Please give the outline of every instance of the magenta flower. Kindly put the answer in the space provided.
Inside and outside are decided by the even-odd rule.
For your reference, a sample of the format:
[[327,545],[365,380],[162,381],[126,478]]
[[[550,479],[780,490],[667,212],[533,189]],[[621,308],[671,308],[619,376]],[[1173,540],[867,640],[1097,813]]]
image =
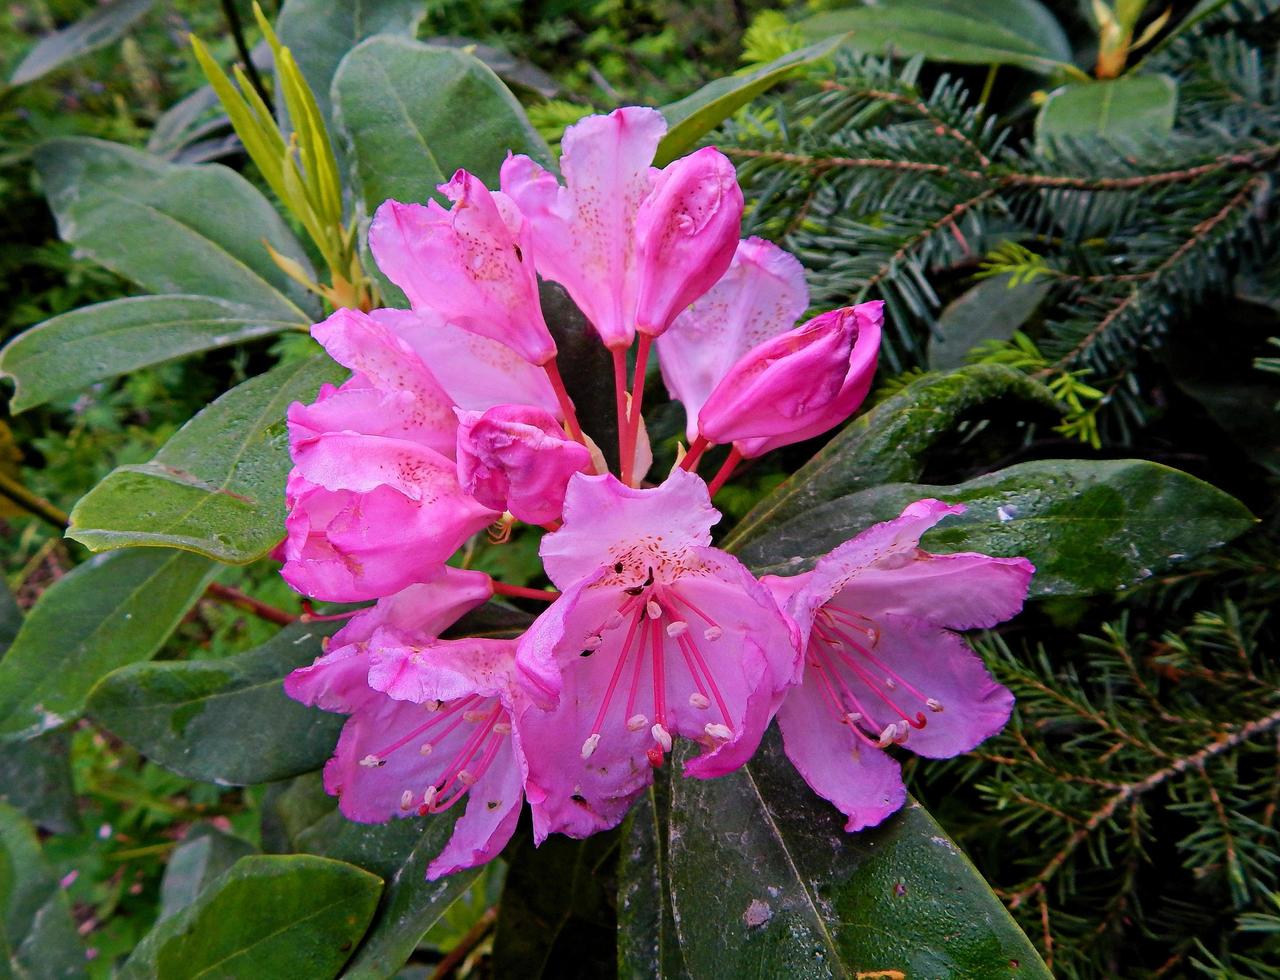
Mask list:
[[616,823],[680,735],[700,743],[704,752],[687,763],[684,774],[706,778],[735,770],[751,756],[797,669],[798,651],[792,629],[767,592],[736,559],[710,546],[710,527],[719,519],[702,480],[679,469],[655,489],[628,489],[610,475],[571,478],[562,529],[543,538],[541,553],[548,576],[564,592],[522,638],[517,654],[518,675],[540,707],[524,709],[518,721],[529,765],[526,787],[538,840],[553,830],[580,837]]
[[656,342],[663,379],[672,396],[683,404],[687,418],[686,433],[691,444],[698,436],[697,415],[710,394],[739,359],[757,345],[793,327],[808,305],[808,291],[800,262],[779,247],[756,237],[739,242],[730,268],[713,287],[681,313],[670,328]]
[[441,812],[468,798],[447,845],[426,869],[430,880],[492,859],[513,834],[523,799],[523,762],[513,734],[512,715],[521,701],[512,681],[514,642],[477,638],[453,641],[437,640],[438,633],[493,593],[488,575],[449,569],[433,584],[411,586],[357,615],[332,638],[326,653],[309,666],[293,672],[285,681],[285,692],[300,702],[351,715],[324,772],[325,791],[339,797],[339,809],[350,819],[365,823]]
[[458,479],[465,490],[484,506],[511,513],[514,517],[531,524],[542,524],[557,520],[562,511],[567,483],[575,472],[591,472],[592,461],[589,449],[567,437],[563,429],[545,410],[517,405],[499,405],[483,413],[458,410],[457,455]]
[[910,504],[897,519],[873,526],[820,559],[812,572],[789,578],[766,576],[763,581],[797,625],[804,650],[802,683],[789,693],[778,714],[786,754],[811,787],[847,815],[847,831],[877,824],[900,807],[906,797],[898,763],[882,750],[895,743],[926,757],[947,758],[970,750],[1006,725],[1012,708],[1013,694],[993,680],[980,660],[954,631],[990,627],[1016,614],[1023,605],[1034,568],[1025,558],[996,558],[974,553],[934,555],[919,549],[921,535],[944,517],[965,510],[933,499]]

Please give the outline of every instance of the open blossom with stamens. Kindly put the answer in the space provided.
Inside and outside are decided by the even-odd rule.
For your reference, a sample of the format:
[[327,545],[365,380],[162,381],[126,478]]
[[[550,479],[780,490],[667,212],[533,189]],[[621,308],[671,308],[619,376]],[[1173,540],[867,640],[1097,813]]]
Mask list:
[[718,776],[740,767],[754,751],[787,686],[794,680],[799,659],[792,629],[766,591],[736,559],[710,546],[710,527],[719,519],[701,479],[678,469],[656,489],[630,489],[611,476],[574,476],[568,488],[563,529],[544,537],[541,552],[548,575],[563,593],[522,638],[517,656],[519,677],[534,698],[551,708],[529,707],[518,719],[530,765],[526,787],[539,840],[552,830],[581,837],[616,823],[680,736],[699,742],[704,751],[685,765],[686,776]]
[[906,796],[897,762],[883,751],[898,744],[925,757],[946,758],[968,751],[1003,727],[1012,711],[1013,694],[993,680],[982,663],[955,630],[990,627],[1016,614],[1022,607],[1034,569],[1028,560],[969,553],[934,555],[919,549],[921,535],[944,517],[965,510],[933,499],[910,504],[897,519],[873,526],[820,559],[812,572],[789,578],[766,576],[764,581],[797,624],[804,650],[803,682],[789,693],[778,715],[786,753],[810,786],[846,814],[848,831],[875,825],[901,806]]
[[451,840],[427,868],[430,879],[490,860],[508,841],[515,828],[523,798],[523,761],[513,735],[512,717],[521,696],[512,683],[514,642],[480,638],[449,641],[435,638],[461,614],[488,599],[493,591],[487,574],[450,569],[432,584],[411,586],[357,615],[331,639],[325,654],[313,664],[293,672],[285,681],[286,692],[298,701],[350,715],[324,775],[326,791],[339,797],[340,812],[359,823],[444,812],[466,798],[465,810],[455,823]]

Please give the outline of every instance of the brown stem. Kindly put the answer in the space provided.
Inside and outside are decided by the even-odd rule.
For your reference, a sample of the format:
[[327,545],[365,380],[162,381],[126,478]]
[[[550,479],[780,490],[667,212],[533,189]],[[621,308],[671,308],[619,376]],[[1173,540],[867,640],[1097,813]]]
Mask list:
[[990,167],[991,161],[969,137],[949,124],[932,110],[924,101],[900,93],[872,88],[862,88],[847,86],[831,81],[823,84],[823,89],[843,91],[881,101],[889,102],[910,108],[932,123],[938,135],[944,135],[961,143],[974,154],[981,166]]
[[298,617],[254,598],[232,587],[216,583],[209,584],[204,597],[241,609],[254,615],[263,620],[285,626],[289,625],[297,621]]
[[496,921],[498,910],[497,905],[487,909],[477,921],[439,963],[431,975],[431,980],[442,980],[452,975],[470,953],[482,940]]
[[955,205],[944,215],[915,235],[905,241],[868,281],[865,288],[869,289],[875,286],[887,276],[894,267],[914,249],[942,230],[955,227],[957,221],[966,213],[997,194],[996,188],[989,188],[970,198]]
[[69,516],[47,500],[33,493],[17,480],[0,470],[0,497],[4,497],[22,509],[60,529],[65,529],[69,522]]

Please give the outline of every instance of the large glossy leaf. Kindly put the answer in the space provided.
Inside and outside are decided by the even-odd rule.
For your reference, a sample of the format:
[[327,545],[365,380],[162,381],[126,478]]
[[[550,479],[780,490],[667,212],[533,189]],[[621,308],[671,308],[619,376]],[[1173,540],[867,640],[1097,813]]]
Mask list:
[[508,152],[527,154],[548,167],[551,163],[549,151],[516,100],[489,67],[462,51],[385,36],[365,40],[344,58],[335,77],[333,94],[340,125],[349,140],[348,152],[363,200],[370,212],[389,197],[405,202],[424,201],[461,166],[492,187],[496,187],[499,169]]
[[877,485],[917,479],[924,470],[926,453],[950,432],[959,418],[975,407],[990,402],[1009,399],[1020,401],[1034,410],[1051,411],[1055,402],[1046,388],[1017,371],[1000,365],[971,365],[949,373],[923,377],[852,422],[809,461],[754,508],[725,539],[725,547],[736,550],[771,528],[834,498]]
[[89,306],[56,316],[19,335],[0,351],[0,371],[12,377],[17,384],[10,410],[20,412],[39,405],[56,396],[77,392],[95,382],[190,354],[252,340],[304,325],[298,318],[274,318],[249,307],[213,297],[168,295],[124,298]]
[[337,975],[371,918],[383,885],[378,877],[352,865],[313,856],[245,856],[215,882],[192,904],[157,924],[140,943],[119,974],[122,980],[157,977],[304,977],[308,980],[326,980]]
[[501,902],[492,955],[495,976],[519,976],[527,978],[593,977],[609,975],[617,962],[615,908],[618,833],[602,833],[580,841],[554,834],[535,848],[528,832],[519,834],[508,855],[510,863]]
[[339,64],[348,51],[365,39],[381,33],[413,38],[428,8],[421,0],[285,0],[276,23],[276,32],[282,44],[289,47],[326,120],[331,118],[330,88]]
[[210,824],[198,824],[192,828],[169,856],[161,884],[159,919],[165,919],[179,912],[193,903],[207,885],[233,866],[239,859],[255,852],[253,845],[241,838],[223,832]]
[[800,67],[820,60],[831,54],[842,41],[843,37],[831,37],[786,55],[751,71],[717,79],[678,101],[660,108],[670,127],[656,152],[655,166],[663,166],[692,149],[701,138],[740,108],[782,81]]
[[229,785],[252,784],[278,780],[319,768],[332,752],[345,717],[302,705],[285,696],[281,680],[294,669],[309,664],[321,653],[322,639],[336,630],[337,623],[292,624],[256,650],[225,658],[132,664],[105,677],[92,692],[86,709],[101,724],[155,762],[189,778]]
[[1038,0],[983,0],[982,4],[965,0],[882,0],[874,5],[845,7],[808,17],[799,25],[806,35],[817,38],[849,31],[848,44],[860,51],[879,54],[889,51],[943,61],[970,64],[1011,64],[1044,74],[1063,68],[1071,59],[1071,47],[1061,25]]
[[479,872],[472,868],[430,883],[424,876],[428,863],[441,850],[451,834],[456,812],[437,815],[425,819],[411,818],[378,825],[357,824],[332,811],[296,837],[299,850],[345,860],[382,876],[387,887],[366,935],[344,971],[344,978],[376,980],[393,975],[409,958],[422,936],[466,890]]
[[155,0],[109,0],[92,9],[84,17],[64,28],[42,38],[27,54],[13,71],[8,83],[15,86],[31,82],[57,69],[81,56],[104,47],[119,38],[154,5]]
[[78,936],[67,897],[58,880],[45,861],[34,829],[16,809],[0,803],[0,970],[0,974],[26,980],[72,980],[86,975],[84,949]]
[[913,801],[878,827],[855,834],[844,833],[842,815],[808,789],[784,757],[774,732],[749,764],[731,775],[711,780],[673,779],[669,830],[669,883],[681,953],[689,974],[696,979],[737,976],[852,977],[1049,977],[1036,952],[974,867],[931,817]]
[[266,245],[299,263],[310,275],[311,266],[303,250],[266,198],[236,172],[220,165],[179,165],[115,143],[85,138],[62,138],[43,143],[34,157],[62,237],[102,264],[155,293],[213,296],[246,306],[272,318],[307,323],[319,313],[319,305],[271,261]]
[[136,549],[99,556],[77,567],[44,591],[0,664],[0,741],[33,737],[63,724],[80,713],[87,695],[97,681],[120,666],[152,657],[204,589],[214,570],[209,560],[183,552],[153,549]]
[[679,944],[669,886],[669,820],[670,814],[669,781],[660,777],[633,805],[622,830],[617,898],[619,975],[636,980],[685,980],[689,976]]
[[1125,142],[1149,140],[1167,135],[1172,129],[1176,112],[1178,91],[1176,81],[1165,74],[1128,75],[1118,79],[1066,85],[1052,92],[1041,108],[1036,120],[1036,139],[1042,145],[1053,138],[1101,138]]
[[1030,586],[1032,596],[1082,596],[1127,588],[1166,568],[1219,546],[1250,528],[1256,521],[1237,499],[1183,472],[1144,460],[1041,460],[1020,464],[951,487],[896,483],[865,490],[817,506],[750,542],[739,554],[755,571],[790,575],[811,567],[813,560],[874,523],[896,517],[909,502],[930,497],[966,505],[966,513],[949,517],[923,537],[922,548],[939,553],[975,551],[997,556],[1026,556],[1038,568]]
[[118,466],[73,508],[68,535],[94,550],[141,546],[184,549],[229,563],[247,563],[266,555],[284,534],[284,484],[290,465],[285,417],[289,404],[296,400],[309,401],[323,382],[339,380],[346,372],[326,356],[284,364],[227,392],[184,425],[149,463]]
[[978,283],[949,304],[939,316],[928,346],[928,364],[931,370],[949,370],[961,367],[966,363],[966,355],[976,346],[988,340],[1008,340],[1033,314],[1050,289],[1051,281],[1045,277],[1012,284],[1008,273]]

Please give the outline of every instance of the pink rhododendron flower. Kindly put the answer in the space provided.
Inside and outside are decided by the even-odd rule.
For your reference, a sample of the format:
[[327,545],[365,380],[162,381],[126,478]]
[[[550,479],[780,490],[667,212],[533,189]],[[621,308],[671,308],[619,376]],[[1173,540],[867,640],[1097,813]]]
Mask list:
[[512,681],[514,642],[479,638],[451,641],[436,639],[438,633],[493,593],[488,575],[449,569],[433,584],[413,585],[360,613],[332,638],[325,654],[309,666],[295,671],[284,681],[287,694],[304,703],[350,715],[324,774],[326,792],[338,796],[341,813],[358,822],[381,822],[394,817],[418,816],[445,811],[466,797],[466,809],[456,822],[449,842],[427,868],[431,879],[490,860],[502,849],[515,829],[522,801],[523,765],[510,720],[520,696]]
[[947,758],[970,750],[1006,725],[1012,708],[1013,694],[993,680],[982,663],[955,630],[991,627],[1021,610],[1034,568],[1025,558],[996,558],[974,553],[935,555],[919,549],[921,535],[943,518],[965,508],[924,499],[908,506],[899,518],[873,526],[820,559],[812,571],[792,578],[763,578],[798,627],[804,651],[803,682],[789,693],[778,714],[786,753],[809,785],[847,815],[847,831],[875,825],[900,807],[906,797],[898,764],[882,750],[895,743],[926,757]]
[[551,708],[530,707],[518,721],[530,765],[526,787],[539,840],[552,830],[582,836],[616,823],[679,735],[702,744],[704,752],[685,766],[685,774],[707,778],[735,770],[750,757],[797,669],[798,654],[791,628],[766,591],[736,559],[710,546],[710,527],[719,519],[702,480],[679,469],[654,489],[629,489],[610,475],[571,478],[562,529],[543,538],[541,552],[548,577],[564,592],[522,638],[517,656],[519,675],[533,696]]
[[550,414],[540,409],[516,405],[499,405],[483,413],[458,410],[457,457],[458,476],[462,487],[484,506],[511,513],[518,519],[535,525],[557,520],[563,507],[566,486],[573,473],[590,470],[592,461],[588,448],[568,438],[563,429]]
[[506,194],[490,192],[481,181],[462,169],[438,189],[455,203],[449,212],[433,201],[424,206],[388,201],[378,208],[369,232],[369,244],[382,270],[404,291],[415,309],[431,309],[459,327],[503,343],[534,365],[543,365],[556,355],[556,346],[542,317],[528,224]]
[[685,406],[687,439],[692,443],[698,436],[697,415],[710,394],[738,360],[757,344],[792,328],[808,305],[808,291],[801,265],[793,256],[771,243],[756,237],[739,242],[730,268],[713,287],[681,313],[670,328],[656,342],[664,382],[674,398]]
[[848,419],[866,395],[874,374],[879,345],[880,303],[870,303],[822,314],[797,328],[771,338],[751,349],[727,372],[699,410],[698,427],[700,435],[713,443],[734,443],[743,456],[751,457],[773,448],[817,435]]

